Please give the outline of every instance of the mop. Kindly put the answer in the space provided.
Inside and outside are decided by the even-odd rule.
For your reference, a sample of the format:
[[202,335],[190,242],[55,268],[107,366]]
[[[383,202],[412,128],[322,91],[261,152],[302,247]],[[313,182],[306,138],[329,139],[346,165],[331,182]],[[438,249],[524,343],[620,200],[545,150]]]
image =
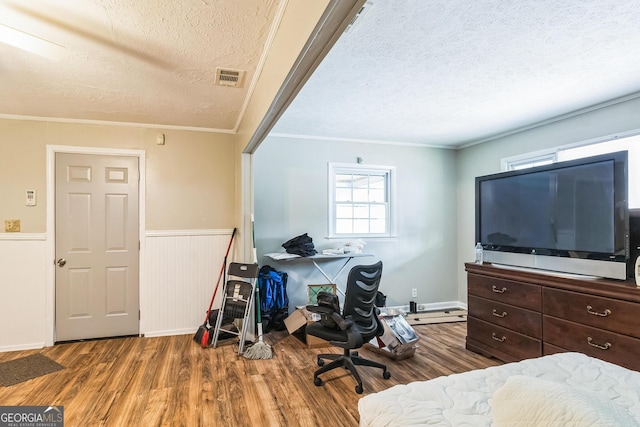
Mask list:
[[[243,356],[248,359],[256,360],[261,359],[271,359],[273,356],[273,352],[271,347],[263,341],[263,335],[261,317],[260,295],[259,288],[259,283],[256,283],[255,290],[255,300],[257,325],[258,341],[243,353]],[[253,254],[254,262],[257,262],[257,255],[255,241],[255,231],[254,218],[253,214],[251,218],[252,226]]]
[[272,348],[264,342],[263,335],[261,317],[259,286],[256,286],[255,295],[255,302],[256,308],[258,341],[243,353],[243,356],[248,359],[256,360],[261,359],[271,359],[273,356]]

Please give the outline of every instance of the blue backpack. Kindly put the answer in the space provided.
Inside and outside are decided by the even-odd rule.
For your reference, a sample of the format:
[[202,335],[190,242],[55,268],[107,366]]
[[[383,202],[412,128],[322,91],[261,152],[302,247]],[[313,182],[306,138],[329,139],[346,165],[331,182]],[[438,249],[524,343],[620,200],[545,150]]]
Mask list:
[[263,328],[265,333],[272,329],[281,330],[285,330],[284,320],[288,315],[289,300],[286,291],[286,287],[288,276],[286,272],[281,272],[277,271],[267,264],[260,269],[258,279],[258,283],[260,295],[260,305]]

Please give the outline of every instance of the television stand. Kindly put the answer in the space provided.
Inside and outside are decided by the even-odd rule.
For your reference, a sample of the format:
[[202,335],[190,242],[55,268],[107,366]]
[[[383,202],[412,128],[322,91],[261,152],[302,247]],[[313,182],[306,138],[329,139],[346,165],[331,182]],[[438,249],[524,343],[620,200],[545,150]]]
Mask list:
[[623,281],[566,277],[544,274],[538,271],[526,271],[503,268],[488,264],[466,263],[468,286],[468,308],[466,349],[507,362],[511,362],[561,352],[575,351],[632,369],[640,371],[640,289],[633,280]]

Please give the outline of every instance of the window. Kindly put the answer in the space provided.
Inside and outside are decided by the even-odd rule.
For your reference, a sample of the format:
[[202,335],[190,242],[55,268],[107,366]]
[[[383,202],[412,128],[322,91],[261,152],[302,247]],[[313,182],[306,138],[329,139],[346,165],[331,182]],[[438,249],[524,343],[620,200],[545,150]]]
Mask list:
[[554,150],[553,152],[544,152],[541,154],[532,153],[522,156],[518,156],[506,159],[503,159],[503,170],[509,171],[514,170],[519,170],[531,167],[541,166],[551,164],[556,161],[556,154]]
[[519,156],[507,158],[502,160],[502,164],[503,170],[515,170],[548,164],[558,161],[566,161],[605,153],[628,150],[629,160],[628,175],[629,185],[628,189],[629,193],[628,202],[629,208],[640,208],[640,134],[635,136],[619,137],[610,140],[579,144],[572,144],[572,147],[560,147],[551,151],[548,150],[543,152],[531,153]]
[[533,167],[546,165],[554,163],[555,159],[555,155],[550,155],[548,156],[544,156],[539,158],[529,159],[525,161],[515,162],[511,162],[508,166],[509,170],[518,170]]
[[377,166],[354,164],[333,164],[329,163],[329,237],[386,237],[391,236],[395,233],[393,200],[395,168],[386,166]]
[[629,161],[628,168],[628,204],[629,208],[640,208],[640,135],[633,136],[571,148],[558,150],[558,161],[564,161],[617,151],[628,151],[628,157]]

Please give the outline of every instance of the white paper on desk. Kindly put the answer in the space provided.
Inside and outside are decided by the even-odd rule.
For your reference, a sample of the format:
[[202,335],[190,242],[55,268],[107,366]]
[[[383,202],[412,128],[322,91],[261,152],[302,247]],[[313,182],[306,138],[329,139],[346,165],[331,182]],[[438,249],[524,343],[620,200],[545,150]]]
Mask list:
[[289,259],[298,258],[300,257],[300,255],[287,253],[286,252],[284,253],[272,253],[266,254],[264,255],[268,257],[275,260],[285,260]]
[[344,253],[345,253],[343,248],[340,248],[336,249],[324,249],[322,252],[323,255],[344,255]]

